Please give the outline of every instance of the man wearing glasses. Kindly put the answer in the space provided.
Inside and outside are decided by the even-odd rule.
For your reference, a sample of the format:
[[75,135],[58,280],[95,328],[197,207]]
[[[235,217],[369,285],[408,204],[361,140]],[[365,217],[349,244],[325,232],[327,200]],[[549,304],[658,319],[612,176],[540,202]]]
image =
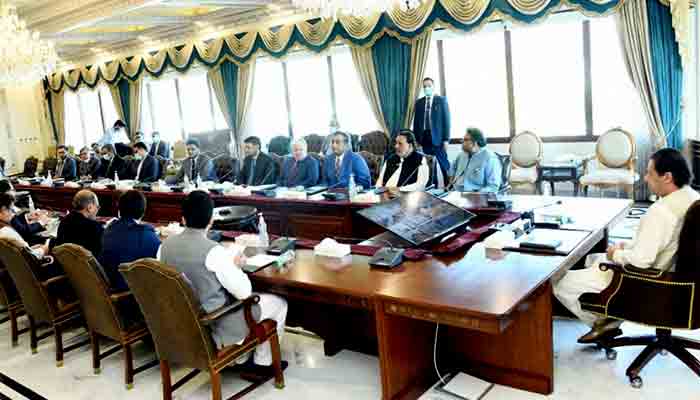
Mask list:
[[490,150],[486,148],[486,140],[482,132],[476,128],[467,128],[463,143],[463,150],[452,165],[449,172],[450,180],[450,185],[456,190],[464,192],[490,192],[497,193],[502,183],[502,167],[497,155]]

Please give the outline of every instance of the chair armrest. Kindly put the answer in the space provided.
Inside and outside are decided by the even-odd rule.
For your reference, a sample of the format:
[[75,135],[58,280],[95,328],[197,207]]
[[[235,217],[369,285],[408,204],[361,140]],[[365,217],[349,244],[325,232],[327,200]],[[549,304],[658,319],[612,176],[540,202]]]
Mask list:
[[609,263],[600,263],[599,267],[601,271],[606,271],[611,270],[614,272],[626,275],[638,276],[652,278],[661,278],[668,272],[657,269],[651,268],[648,269],[640,268],[631,265],[626,265],[622,266],[617,264]]
[[201,317],[200,321],[203,325],[207,326],[213,323],[219,319],[231,313],[240,310],[242,306],[244,309],[244,314],[248,327],[251,328],[257,323],[252,316],[252,306],[259,303],[260,298],[256,294],[241,301],[238,301],[234,303],[225,305],[214,311]]
[[113,302],[118,302],[124,300],[133,296],[131,292],[129,291],[125,291],[123,292],[115,293],[110,295],[110,300]]
[[67,275],[61,275],[54,277],[50,278],[45,281],[41,282],[42,287],[47,287],[60,282],[67,280]]

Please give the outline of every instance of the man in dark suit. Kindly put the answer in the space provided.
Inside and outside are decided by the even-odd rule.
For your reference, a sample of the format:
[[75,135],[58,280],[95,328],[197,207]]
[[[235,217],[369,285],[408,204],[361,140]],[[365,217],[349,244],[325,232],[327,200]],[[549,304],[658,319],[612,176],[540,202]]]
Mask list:
[[188,157],[183,161],[182,166],[176,177],[176,182],[179,183],[183,182],[186,176],[190,182],[194,182],[198,178],[200,178],[204,181],[209,180],[216,180],[216,176],[214,174],[213,162],[206,156],[200,152],[201,145],[198,139],[188,139],[186,145]]
[[99,169],[101,165],[100,159],[91,154],[91,148],[85,147],[80,150],[79,156],[80,160],[78,167],[78,177],[81,179],[85,178],[90,179],[95,178]]
[[272,184],[276,183],[278,178],[278,168],[274,160],[269,156],[261,151],[261,143],[258,137],[252,136],[244,139],[244,151],[246,156],[243,163],[243,167],[237,183],[253,186]]
[[118,270],[120,264],[134,261],[143,258],[155,258],[161,243],[159,238],[152,225],[148,224],[143,224],[139,221],[144,217],[147,203],[144,196],[140,191],[130,190],[121,195],[119,199],[119,212],[120,218],[110,224],[104,231],[102,253],[98,258],[104,270],[112,289],[119,292],[128,290],[128,286]]
[[136,181],[146,183],[154,182],[158,180],[159,164],[157,159],[149,154],[148,153],[148,149],[145,143],[141,142],[137,142],[134,146],[135,153],[134,154],[134,159],[131,165],[132,170],[132,175]]
[[68,148],[64,145],[59,145],[57,148],[58,161],[54,178],[62,178],[66,181],[74,181],[77,177],[77,164],[75,160],[68,153]]
[[279,186],[288,187],[295,187],[300,186],[307,188],[316,185],[319,181],[320,168],[319,163],[315,158],[308,155],[308,147],[307,142],[303,139],[296,139],[292,145],[292,155],[285,157],[278,183]]
[[156,131],[152,133],[152,144],[150,149],[149,154],[154,157],[158,157],[159,156],[164,159],[169,160],[171,156],[171,148],[169,143],[161,140],[159,132]]
[[62,220],[59,225],[56,239],[51,242],[51,248],[67,243],[79,245],[91,252],[96,257],[100,255],[102,251],[102,238],[104,229],[101,223],[95,220],[100,209],[98,197],[91,190],[80,190],[74,197],[72,203],[72,211],[66,216]]
[[447,154],[447,148],[450,138],[450,114],[447,99],[441,96],[435,95],[433,91],[434,82],[431,78],[426,77],[423,82],[424,97],[418,99],[415,105],[415,115],[413,123],[413,131],[419,144],[421,145],[425,154],[434,155],[438,161],[444,176],[450,168],[449,160]]
[[102,163],[97,175],[102,178],[114,179],[116,174],[121,179],[126,179],[126,170],[127,165],[126,161],[117,155],[113,145],[109,144],[110,145],[104,145],[101,149]]

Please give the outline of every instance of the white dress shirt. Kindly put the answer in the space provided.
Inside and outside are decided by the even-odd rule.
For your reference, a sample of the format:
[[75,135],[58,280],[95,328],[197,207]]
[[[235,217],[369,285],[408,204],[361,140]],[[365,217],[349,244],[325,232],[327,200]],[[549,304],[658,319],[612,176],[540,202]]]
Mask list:
[[642,218],[634,241],[629,247],[613,252],[613,262],[622,265],[630,264],[640,268],[654,268],[664,270],[673,269],[674,257],[677,251],[680,232],[686,212],[693,203],[700,199],[700,195],[688,186],[686,186],[662,198],[653,204]]
[[[401,191],[416,191],[425,189],[430,177],[430,171],[425,157],[424,156],[418,170],[417,175],[417,179],[415,183],[400,187]],[[377,182],[376,187],[383,187],[396,188],[402,171],[404,159],[402,157],[399,166],[392,176],[384,183],[384,179],[387,163],[383,165]]]
[[140,161],[138,166],[135,179],[138,181],[139,179],[140,181],[140,174],[142,167],[142,166],[144,162],[146,157],[143,157]]
[[[238,300],[243,300],[251,296],[252,292],[252,285],[248,277],[234,261],[235,257],[243,253],[243,247],[236,245],[229,247],[218,245],[211,249],[207,255],[205,262],[205,266],[209,271],[214,272],[221,285]],[[161,246],[158,250],[156,258],[161,261]]]

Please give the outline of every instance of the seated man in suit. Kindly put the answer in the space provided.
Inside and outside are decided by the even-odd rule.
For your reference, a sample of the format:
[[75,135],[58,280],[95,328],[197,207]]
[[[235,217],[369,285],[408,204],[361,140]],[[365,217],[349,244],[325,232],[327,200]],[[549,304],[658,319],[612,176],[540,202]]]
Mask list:
[[370,172],[366,162],[359,154],[352,152],[349,135],[342,132],[337,132],[332,135],[331,145],[332,153],[325,158],[323,166],[323,184],[331,188],[339,187],[344,188],[348,188],[350,174],[354,175],[354,179],[356,183],[364,188],[370,188],[371,184]]
[[161,243],[158,235],[150,224],[143,224],[139,221],[144,217],[147,204],[144,196],[140,191],[132,190],[121,195],[119,199],[119,218],[106,227],[103,237],[103,248],[102,253],[98,258],[113,290],[118,292],[128,290],[126,282],[118,270],[120,264],[134,261],[143,258],[155,258]]
[[278,169],[274,160],[269,156],[261,151],[261,143],[258,137],[252,136],[244,139],[244,149],[245,157],[242,170],[239,178],[238,183],[250,186],[255,186],[273,184],[277,182],[278,176]]
[[137,142],[134,146],[135,153],[134,154],[134,159],[131,165],[132,170],[132,175],[136,181],[144,183],[150,183],[158,180],[158,174],[160,165],[157,159],[149,154],[148,153],[148,149],[145,143],[141,142]]
[[[186,228],[181,234],[165,239],[158,252],[157,258],[164,263],[174,267],[188,278],[195,294],[200,300],[204,311],[209,313],[233,301],[246,299],[252,295],[252,287],[248,276],[239,267],[245,263],[245,258],[242,254],[243,248],[238,246],[224,247],[208,239],[207,231],[212,225],[214,204],[208,193],[201,191],[193,191],[184,199],[182,207],[182,222]],[[217,349],[240,343],[247,337],[248,331],[243,312],[239,310],[216,321],[210,328]],[[269,294],[257,294],[261,297],[258,306],[254,308],[254,318],[258,321],[269,318],[276,321],[279,336],[283,334],[287,311],[287,304],[285,300],[277,296]],[[271,376],[272,357],[270,343],[263,343],[256,348],[253,361],[256,369],[263,376]]]
[[149,152],[150,155],[154,157],[160,157],[167,160],[171,159],[171,148],[169,143],[161,140],[159,132],[155,131],[152,134],[152,143]]
[[282,169],[278,183],[279,186],[288,187],[298,187],[296,186],[310,187],[316,185],[319,180],[319,163],[315,158],[308,156],[307,147],[307,142],[303,139],[296,139],[292,145],[292,155],[284,158]]
[[113,145],[104,145],[101,149],[102,161],[101,166],[98,172],[98,176],[102,178],[114,179],[115,175],[122,179],[126,179],[126,172],[127,164],[125,160],[117,155]]
[[97,173],[101,165],[100,159],[93,155],[90,148],[85,147],[80,150],[79,156],[80,160],[78,167],[78,175],[80,179],[85,180],[90,180],[97,177]]
[[188,157],[183,161],[182,166],[176,177],[176,182],[179,183],[183,182],[186,176],[190,182],[194,182],[200,177],[203,181],[210,180],[215,180],[213,164],[211,160],[203,154],[200,153],[200,142],[196,139],[188,139],[186,145]]
[[72,211],[62,219],[59,225],[56,239],[51,242],[51,248],[67,243],[79,245],[91,252],[96,258],[102,253],[102,240],[104,228],[102,224],[96,220],[98,212],[100,208],[98,199],[94,192],[87,190],[80,190],[74,197],[72,203]]
[[486,148],[486,140],[482,132],[476,128],[471,127],[467,128],[462,147],[462,151],[451,166],[449,174],[450,179],[450,183],[456,190],[464,192],[488,192],[497,193],[502,183],[502,168],[501,163],[497,155],[490,150]]
[[388,158],[383,165],[377,182],[376,187],[400,188],[403,191],[417,191],[424,190],[430,179],[430,170],[425,157],[420,153],[416,151],[416,138],[410,130],[400,130],[395,138],[395,153]]
[[66,181],[74,181],[77,177],[77,168],[76,161],[68,153],[68,148],[64,145],[59,145],[57,148],[58,161],[54,178],[62,178]]
[[21,236],[23,240],[32,245],[44,243],[46,239],[37,235],[44,231],[50,220],[46,211],[38,210],[24,212],[14,205],[14,189],[10,181],[5,179],[0,179],[0,194],[8,194],[13,196],[13,209],[14,215],[10,222],[11,227]]
[[700,199],[700,195],[689,186],[691,172],[682,154],[675,149],[665,148],[654,153],[649,160],[645,180],[649,187],[659,198],[641,219],[635,239],[631,245],[618,244],[608,247],[606,254],[594,254],[589,256],[586,261],[587,268],[569,271],[554,287],[554,294],[565,306],[592,329],[578,340],[579,343],[591,343],[601,338],[619,335],[622,321],[611,319],[600,319],[588,312],[582,310],[578,299],[581,294],[588,292],[601,292],[609,286],[613,277],[613,271],[601,271],[598,267],[600,262],[615,263],[621,265],[629,264],[639,268],[654,268],[662,270],[672,270],[674,266],[674,258],[677,251],[680,231],[686,212],[693,203]]

